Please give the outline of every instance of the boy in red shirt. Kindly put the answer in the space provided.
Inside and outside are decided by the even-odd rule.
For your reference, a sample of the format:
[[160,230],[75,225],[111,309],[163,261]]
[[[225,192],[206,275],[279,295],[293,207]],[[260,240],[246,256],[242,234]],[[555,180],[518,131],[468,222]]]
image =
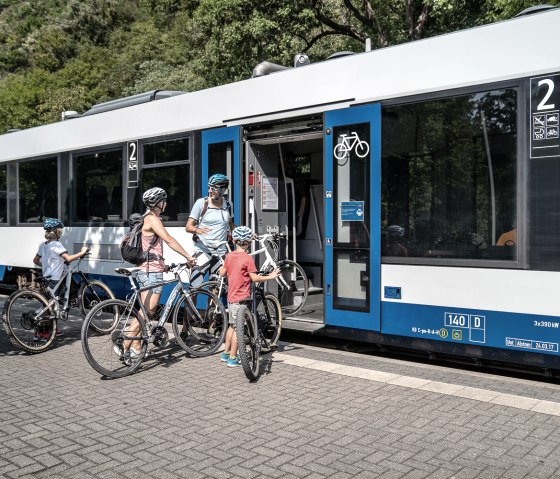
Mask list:
[[275,278],[279,275],[280,270],[278,269],[267,275],[259,275],[256,273],[257,269],[252,256],[246,253],[253,238],[253,233],[250,228],[243,226],[239,226],[233,230],[232,235],[236,250],[226,256],[224,264],[219,271],[220,276],[228,276],[228,292],[229,326],[226,336],[225,343],[225,350],[220,357],[221,361],[226,362],[228,367],[234,367],[240,364],[237,355],[237,338],[235,330],[236,315],[240,307],[240,302],[251,298],[251,283],[271,280]]

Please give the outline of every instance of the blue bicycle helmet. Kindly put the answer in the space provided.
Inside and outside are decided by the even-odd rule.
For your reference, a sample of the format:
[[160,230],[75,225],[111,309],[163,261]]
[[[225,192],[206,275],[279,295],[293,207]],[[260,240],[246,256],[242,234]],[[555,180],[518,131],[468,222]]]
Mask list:
[[55,218],[45,218],[44,221],[43,226],[46,231],[52,231],[56,229],[63,228],[64,228],[64,225],[59,219]]
[[251,229],[248,227],[244,226],[241,226],[237,227],[233,230],[232,235],[233,240],[238,241],[251,241],[253,237],[253,233]]
[[229,180],[227,176],[218,173],[211,176],[208,181],[208,186],[211,186],[223,188],[227,188],[229,184]]

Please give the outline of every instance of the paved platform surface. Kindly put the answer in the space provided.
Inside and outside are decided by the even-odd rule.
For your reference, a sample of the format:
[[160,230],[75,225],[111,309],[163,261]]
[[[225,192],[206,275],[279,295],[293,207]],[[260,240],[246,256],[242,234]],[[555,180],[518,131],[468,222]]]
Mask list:
[[263,374],[257,383],[249,383],[240,368],[229,369],[215,357],[196,359],[187,357],[173,342],[166,349],[156,349],[135,375],[120,380],[104,380],[86,363],[79,340],[79,320],[63,324],[66,335],[53,349],[38,355],[24,354],[11,345],[2,329],[0,335],[0,476],[4,478],[28,477],[131,478],[258,478],[265,477],[324,478],[560,478],[560,386],[537,380],[527,380],[292,344],[283,344],[281,350],[266,358]]

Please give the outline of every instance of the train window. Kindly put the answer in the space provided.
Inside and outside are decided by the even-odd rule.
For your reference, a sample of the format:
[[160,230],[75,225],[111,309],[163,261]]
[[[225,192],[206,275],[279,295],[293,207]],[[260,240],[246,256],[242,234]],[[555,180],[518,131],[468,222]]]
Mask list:
[[123,208],[122,201],[122,149],[111,151],[93,152],[75,156],[75,184],[74,188],[76,209],[74,215],[75,221],[122,221]]
[[385,257],[405,256],[413,257],[517,260],[516,218],[517,150],[517,89],[511,88],[403,105],[384,107],[382,111],[382,193],[383,253]]
[[0,165],[0,224],[4,224],[7,223],[7,165]]
[[168,195],[167,207],[161,216],[164,221],[179,221],[186,223],[189,211],[189,177],[190,173],[189,154],[189,138],[181,138],[155,143],[143,144],[143,151],[142,191],[157,186],[165,189]]
[[44,217],[58,217],[58,171],[57,158],[50,158],[46,159],[18,162],[19,214],[19,223],[41,223]]

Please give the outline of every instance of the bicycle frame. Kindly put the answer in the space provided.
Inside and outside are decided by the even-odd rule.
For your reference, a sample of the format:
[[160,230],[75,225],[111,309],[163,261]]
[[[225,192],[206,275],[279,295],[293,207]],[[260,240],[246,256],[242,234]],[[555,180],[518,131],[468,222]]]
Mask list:
[[146,336],[136,337],[126,335],[125,340],[144,340],[149,341],[152,336],[152,328],[153,319],[146,308],[140,297],[140,293],[159,287],[170,284],[176,283],[167,300],[157,322],[156,327],[163,327],[172,311],[178,297],[180,293],[184,294],[187,299],[192,310],[197,312],[196,308],[187,294],[178,272],[174,272],[175,279],[169,280],[165,280],[149,286],[139,288],[135,282],[136,276],[134,273],[128,277],[133,292],[127,299],[130,307],[126,324],[128,324],[130,317],[130,311],[137,303],[149,329]]
[[[34,320],[38,320],[43,314],[49,310],[54,309],[54,315],[58,318],[61,312],[68,312],[70,309],[70,291],[74,273],[78,273],[83,281],[88,282],[86,276],[79,269],[82,258],[81,257],[75,266],[68,265],[59,281],[58,281],[54,287],[48,286],[45,288],[49,295],[47,305],[43,308],[34,316]],[[59,290],[63,282],[65,282],[66,289],[63,297],[64,301],[62,307],[59,305],[57,293]]]
[[[268,242],[272,241],[273,235],[271,234],[265,234],[258,239],[259,245],[262,246],[258,249],[250,253],[251,256],[256,256],[262,253],[266,254],[265,255],[265,261],[261,267],[261,270],[267,271],[270,265],[274,269],[278,268],[278,264],[271,255],[267,247]],[[288,284],[282,276],[280,275],[274,279],[282,288],[289,288]]]

